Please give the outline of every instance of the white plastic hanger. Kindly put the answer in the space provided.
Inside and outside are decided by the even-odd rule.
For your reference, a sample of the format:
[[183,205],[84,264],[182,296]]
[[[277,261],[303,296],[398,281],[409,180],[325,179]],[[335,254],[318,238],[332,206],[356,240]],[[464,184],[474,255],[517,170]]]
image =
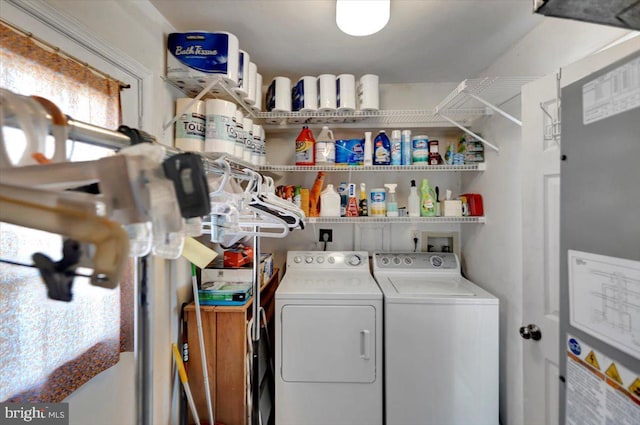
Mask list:
[[97,215],[94,202],[87,202],[85,198],[76,193],[56,192],[10,185],[0,184],[0,221],[46,231],[68,237],[80,242],[88,243],[95,246],[95,251],[88,266],[94,269],[91,279],[92,284],[108,288],[115,288],[119,282],[126,262],[129,250],[128,236],[119,223]]

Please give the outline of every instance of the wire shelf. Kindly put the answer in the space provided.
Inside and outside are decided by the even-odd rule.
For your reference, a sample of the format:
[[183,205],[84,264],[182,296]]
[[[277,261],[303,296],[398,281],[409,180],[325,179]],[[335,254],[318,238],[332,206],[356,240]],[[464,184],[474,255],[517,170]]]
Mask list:
[[486,171],[486,163],[475,163],[477,164],[455,165],[405,165],[381,166],[377,165],[373,166],[351,166],[329,165],[304,166],[286,165],[264,165],[259,167],[259,171],[294,172],[324,171],[339,172],[373,172],[386,171],[409,172],[420,171],[439,172],[472,171]]
[[499,106],[519,94],[522,86],[539,78],[539,77],[526,76],[524,77],[490,77],[475,79],[468,79],[463,81],[435,108],[436,112],[440,112],[445,113],[455,120],[457,118],[450,113],[466,109],[484,109],[485,105],[468,95],[475,95],[496,106]]
[[312,224],[352,224],[385,223],[472,223],[485,223],[485,216],[467,216],[465,217],[311,217],[307,218],[307,223]]

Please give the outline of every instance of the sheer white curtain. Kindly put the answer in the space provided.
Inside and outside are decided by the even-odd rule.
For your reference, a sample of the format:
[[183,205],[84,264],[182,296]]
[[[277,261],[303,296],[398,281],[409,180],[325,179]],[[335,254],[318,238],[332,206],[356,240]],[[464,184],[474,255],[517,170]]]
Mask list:
[[[130,344],[131,335],[121,336],[121,289],[109,290],[90,285],[87,278],[75,278],[73,288],[73,301],[69,303],[49,300],[37,270],[23,267],[0,264],[0,401],[33,401],[54,402],[59,401],[96,374],[116,363],[122,347]],[[52,101],[65,113],[78,120],[115,130],[120,122],[120,87],[118,82],[95,73],[86,67],[0,24],[0,87],[25,95],[37,95]],[[61,237],[0,222],[0,257],[31,264],[31,254],[41,252],[57,261],[61,256]],[[68,142],[67,150],[73,160],[88,160],[111,154],[111,151],[79,143]],[[5,140],[11,140],[10,152],[19,153],[23,146],[21,131],[4,128]],[[131,292],[131,276],[128,272],[124,291]]]

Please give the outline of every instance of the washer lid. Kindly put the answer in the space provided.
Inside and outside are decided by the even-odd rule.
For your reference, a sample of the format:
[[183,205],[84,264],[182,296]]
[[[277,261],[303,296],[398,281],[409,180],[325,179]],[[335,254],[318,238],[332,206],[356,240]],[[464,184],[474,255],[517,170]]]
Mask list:
[[389,278],[389,281],[398,294],[408,296],[414,295],[421,296],[438,296],[461,297],[475,297],[476,293],[459,278],[436,278],[430,277],[427,281],[424,277],[415,277]]

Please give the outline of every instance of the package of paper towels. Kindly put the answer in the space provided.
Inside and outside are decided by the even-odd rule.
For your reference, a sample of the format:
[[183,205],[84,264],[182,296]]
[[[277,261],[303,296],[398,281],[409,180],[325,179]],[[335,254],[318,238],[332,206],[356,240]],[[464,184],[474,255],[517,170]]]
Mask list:
[[194,31],[183,33],[170,33],[168,37],[167,73],[168,79],[186,79],[216,75],[221,75],[230,85],[237,86],[238,82],[239,50],[239,43],[236,36],[227,32],[215,32]]

